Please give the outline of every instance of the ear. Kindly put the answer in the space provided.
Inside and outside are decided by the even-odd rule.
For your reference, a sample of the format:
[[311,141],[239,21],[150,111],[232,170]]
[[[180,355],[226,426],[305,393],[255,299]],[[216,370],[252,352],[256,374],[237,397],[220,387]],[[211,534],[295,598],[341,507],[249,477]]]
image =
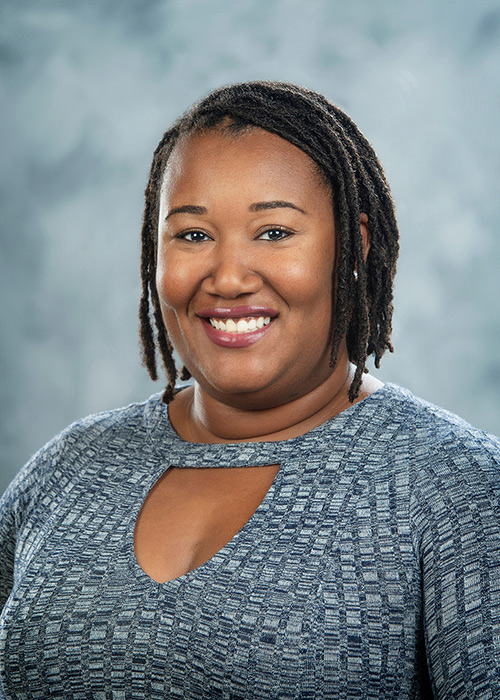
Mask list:
[[362,237],[363,253],[363,258],[366,263],[368,253],[370,248],[370,236],[368,224],[368,216],[364,213],[360,213],[360,232]]

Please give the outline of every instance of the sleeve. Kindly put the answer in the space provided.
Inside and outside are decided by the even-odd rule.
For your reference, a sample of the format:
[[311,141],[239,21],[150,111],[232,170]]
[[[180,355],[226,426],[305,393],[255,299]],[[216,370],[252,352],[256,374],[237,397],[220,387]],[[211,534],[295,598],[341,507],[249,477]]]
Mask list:
[[441,447],[439,457],[427,464],[426,477],[421,479],[414,491],[420,534],[419,544],[422,581],[424,631],[428,668],[434,695],[439,700],[486,700],[500,697],[500,445],[496,439],[494,443],[469,445],[451,443]]
[[42,523],[47,516],[47,508],[51,506],[45,497],[48,482],[56,475],[53,469],[59,458],[61,447],[64,441],[57,435],[31,458],[10,484],[0,500],[0,612],[2,611],[15,583],[24,562],[22,554],[22,541],[29,538],[33,523],[33,515]]
[[16,526],[11,489],[7,489],[0,501],[0,611],[2,610],[9,595],[13,584],[15,541],[16,535]]
[[130,407],[88,416],[70,425],[52,439],[32,457],[10,485],[0,501],[0,613],[4,607],[7,599],[29,563],[32,552],[32,543],[37,538],[37,533],[58,506],[62,493],[81,477],[83,466],[89,462],[89,456],[104,445],[104,441],[113,435],[115,427],[120,431],[127,431],[132,420],[132,431],[137,421],[143,422],[143,404],[131,404]]

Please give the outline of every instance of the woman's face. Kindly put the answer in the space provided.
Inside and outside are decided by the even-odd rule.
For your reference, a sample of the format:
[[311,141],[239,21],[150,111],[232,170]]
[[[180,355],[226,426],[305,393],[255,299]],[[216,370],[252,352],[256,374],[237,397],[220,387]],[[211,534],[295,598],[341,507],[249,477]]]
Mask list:
[[156,281],[164,321],[176,351],[202,389],[214,398],[235,406],[276,406],[304,395],[326,380],[332,371],[329,365],[329,335],[335,243],[334,222],[331,193],[321,179],[312,160],[298,148],[268,131],[256,128],[233,137],[214,130],[186,138],[176,146],[168,162],[162,188],[159,221],[159,240]]

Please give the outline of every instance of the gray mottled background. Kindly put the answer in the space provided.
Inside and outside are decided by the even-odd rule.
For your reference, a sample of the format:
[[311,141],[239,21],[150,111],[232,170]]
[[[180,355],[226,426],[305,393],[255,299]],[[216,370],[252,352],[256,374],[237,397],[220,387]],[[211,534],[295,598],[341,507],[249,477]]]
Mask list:
[[217,0],[89,0],[79,3],[50,0],[0,0],[0,67],[2,156],[0,162],[1,222],[1,488],[34,450],[71,421],[83,415],[144,398],[161,387],[152,384],[139,362],[137,338],[138,260],[142,196],[153,148],[171,121],[201,95],[224,83],[258,78],[290,80],[323,92],[352,116],[373,143],[387,171],[395,197],[402,236],[402,253],[396,290],[395,355],[387,356],[378,376],[410,387],[413,391],[460,414],[481,427],[500,434],[499,188],[500,150],[500,4],[492,0],[421,0],[417,3],[398,0],[253,0],[228,2]]

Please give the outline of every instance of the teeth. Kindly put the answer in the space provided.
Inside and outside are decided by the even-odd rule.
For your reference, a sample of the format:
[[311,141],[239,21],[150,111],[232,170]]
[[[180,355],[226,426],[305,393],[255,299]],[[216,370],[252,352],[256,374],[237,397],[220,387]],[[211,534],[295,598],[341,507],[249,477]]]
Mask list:
[[260,329],[267,325],[271,322],[271,317],[261,317],[256,318],[254,317],[247,319],[242,318],[236,319],[229,318],[224,320],[216,318],[210,318],[210,324],[218,330],[230,333],[244,333],[253,331],[257,329]]

